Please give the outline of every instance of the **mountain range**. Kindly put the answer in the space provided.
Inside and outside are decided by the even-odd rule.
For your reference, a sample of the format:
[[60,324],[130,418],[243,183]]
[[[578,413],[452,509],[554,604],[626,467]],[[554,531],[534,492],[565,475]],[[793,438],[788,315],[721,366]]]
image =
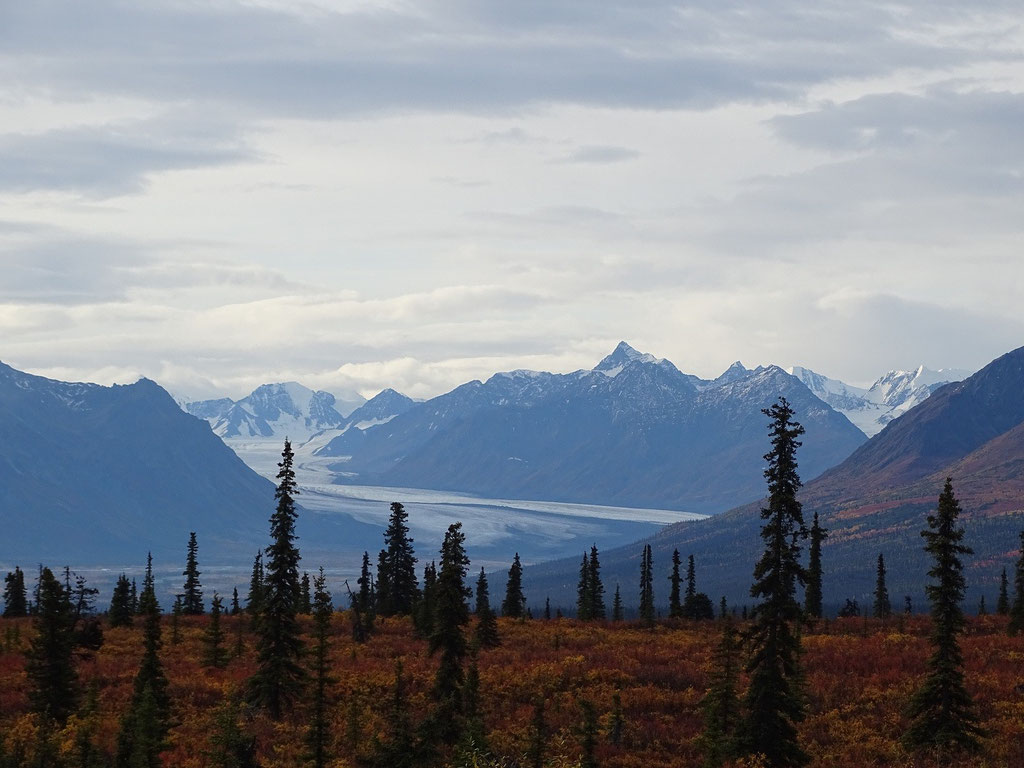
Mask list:
[[105,387],[93,384],[67,383],[26,374],[0,363],[0,496],[0,520],[5,534],[0,539],[0,557],[64,558],[91,552],[107,557],[132,556],[137,562],[147,548],[159,548],[167,542],[177,553],[191,529],[199,532],[209,546],[233,550],[235,542],[262,531],[273,506],[273,485],[252,471],[201,421],[182,412],[168,393],[148,378],[126,386]]
[[797,377],[822,400],[844,415],[869,437],[875,435],[887,424],[923,401],[944,384],[961,380],[970,375],[970,371],[958,369],[941,369],[934,371],[922,366],[912,371],[893,370],[877,379],[870,388],[859,388],[825,376],[799,366],[786,369],[789,373]]
[[[963,510],[962,520],[972,554],[967,559],[966,574],[971,601],[986,593],[994,603],[997,579],[1003,566],[1011,570],[1018,553],[1018,535],[1024,524],[1024,353],[1023,347],[1002,356],[969,378],[939,387],[926,400],[895,419],[842,462],[817,477],[802,458],[814,440],[808,432],[798,455],[802,477],[810,480],[799,494],[807,523],[816,511],[830,532],[823,549],[825,599],[835,604],[850,596],[869,606],[878,553],[886,556],[889,589],[895,603],[907,594],[920,607],[928,564],[919,534],[934,508],[946,477],[951,477]],[[748,602],[753,565],[762,547],[759,534],[761,501],[743,505],[704,521],[669,526],[650,539],[657,568],[666,575],[673,550],[696,558],[699,587],[716,598],[724,594],[730,602]],[[579,560],[563,560],[527,568],[527,582],[535,594],[571,604]],[[631,585],[637,580],[641,542],[601,554],[607,582]]]

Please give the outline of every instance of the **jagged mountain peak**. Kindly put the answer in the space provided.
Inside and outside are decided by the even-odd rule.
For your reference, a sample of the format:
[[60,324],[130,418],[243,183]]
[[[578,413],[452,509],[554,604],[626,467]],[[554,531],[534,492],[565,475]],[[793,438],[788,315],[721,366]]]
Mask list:
[[635,362],[656,364],[665,363],[663,359],[656,358],[648,353],[641,353],[624,341],[620,341],[613,351],[599,362],[592,370],[603,373],[609,376],[614,376],[627,365]]

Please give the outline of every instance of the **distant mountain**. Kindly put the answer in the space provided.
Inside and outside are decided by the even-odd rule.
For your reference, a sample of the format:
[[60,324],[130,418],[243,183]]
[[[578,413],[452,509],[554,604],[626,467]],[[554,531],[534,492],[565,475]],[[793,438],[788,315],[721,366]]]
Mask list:
[[191,414],[208,421],[216,434],[222,438],[271,439],[281,443],[286,436],[298,443],[305,442],[314,434],[326,429],[338,428],[347,423],[347,414],[365,403],[365,399],[355,393],[346,393],[343,400],[339,400],[335,395],[324,391],[314,391],[295,382],[264,384],[238,402],[225,398],[185,403],[184,408]]
[[812,394],[801,381],[775,366],[748,370],[737,364],[713,383],[681,372],[671,363],[637,351],[624,342],[592,369],[565,374],[524,371],[498,373],[485,382],[471,381],[440,397],[414,404],[384,424],[340,434],[318,450],[318,455],[339,458],[332,468],[352,482],[460,491],[489,496],[575,501],[628,506],[664,507],[696,512],[718,512],[754,496],[759,492],[764,451],[761,410],[781,396],[788,397],[804,418],[809,438],[803,461],[815,473],[841,461],[866,439],[848,420]]
[[253,472],[200,420],[181,411],[172,398],[154,382],[143,379],[132,385],[108,387],[56,381],[26,374],[0,363],[0,527],[0,558],[43,558],[55,565],[81,558],[143,558],[147,549],[170,550],[179,556],[190,530],[198,531],[205,553],[234,551],[240,543],[262,540],[267,517],[273,508],[273,485]]
[[[968,609],[972,609],[981,593],[993,604],[1000,570],[1018,557],[1018,534],[1024,525],[1024,347],[1000,357],[966,380],[942,386],[916,407],[894,420],[837,466],[816,477],[805,457],[815,443],[809,429],[798,455],[802,478],[810,480],[799,494],[808,524],[816,510],[830,533],[824,545],[825,597],[833,605],[853,596],[868,606],[875,579],[874,564],[879,552],[886,556],[889,590],[895,603],[910,594],[916,606],[923,609],[927,564],[919,534],[935,506],[945,478],[951,475],[962,509],[967,544],[975,550],[967,560]],[[760,502],[745,505],[705,521],[672,525],[651,539],[658,571],[667,572],[673,548],[696,558],[699,587],[715,597],[726,594],[731,603],[748,603],[753,564],[762,550],[759,512]],[[536,595],[550,595],[568,605],[575,587],[576,559],[527,568],[527,583]],[[601,554],[607,583],[631,584],[636,580],[641,542]],[[767,448],[766,420],[761,419],[761,443]],[[797,406],[797,419],[805,420]]]
[[786,370],[799,379],[821,399],[846,416],[868,436],[874,436],[890,421],[906,412],[929,397],[937,389],[947,383],[959,381],[970,375],[970,371],[955,369],[930,370],[923,365],[912,371],[891,371],[879,378],[867,389],[856,387],[798,366]]
[[404,413],[416,405],[416,401],[392,389],[388,388],[379,393],[349,414],[343,428],[353,427],[361,430],[387,423],[396,416]]

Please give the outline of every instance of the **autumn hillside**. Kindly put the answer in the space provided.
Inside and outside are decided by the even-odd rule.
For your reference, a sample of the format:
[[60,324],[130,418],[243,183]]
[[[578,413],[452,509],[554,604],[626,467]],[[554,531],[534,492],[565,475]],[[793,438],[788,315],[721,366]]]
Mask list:
[[[712,653],[722,622],[661,624],[651,630],[628,624],[579,622],[566,620],[499,621],[502,646],[479,653],[481,704],[487,740],[493,752],[514,767],[529,745],[535,701],[544,699],[549,766],[574,766],[579,758],[579,700],[593,701],[599,718],[598,761],[607,768],[699,766],[700,701],[708,685]],[[817,768],[913,765],[897,741],[906,723],[901,711],[924,671],[929,623],[923,616],[879,622],[862,618],[820,623],[804,640],[809,717],[800,725],[801,738]],[[330,733],[334,767],[369,765],[375,738],[386,740],[395,660],[403,660],[412,724],[422,723],[431,706],[429,691],[436,665],[406,619],[386,619],[365,645],[352,642],[348,614],[335,614],[331,628]],[[242,655],[221,669],[200,666],[207,616],[180,620],[180,642],[172,643],[171,618],[164,617],[162,658],[170,683],[174,719],[162,765],[184,768],[211,766],[217,736],[223,729],[224,706],[255,668],[252,637],[244,630]],[[990,734],[983,755],[960,766],[1024,766],[1024,697],[1017,691],[1024,640],[1006,637],[1003,616],[973,620],[963,641],[967,680]],[[129,703],[141,650],[140,628],[105,629],[105,642],[96,653],[76,663],[86,694],[82,709],[57,736],[60,752],[71,761],[85,735],[105,754],[113,752],[120,717]],[[31,620],[0,620],[3,643],[0,659],[0,723],[7,757],[22,755],[29,765],[40,743],[37,717],[30,714],[22,651],[33,633]],[[238,723],[256,738],[261,765],[270,768],[303,766],[307,717],[304,703],[277,725],[242,708]],[[233,657],[238,628],[248,618],[223,618],[229,653]],[[622,722],[620,743],[612,743],[614,696],[620,695]]]

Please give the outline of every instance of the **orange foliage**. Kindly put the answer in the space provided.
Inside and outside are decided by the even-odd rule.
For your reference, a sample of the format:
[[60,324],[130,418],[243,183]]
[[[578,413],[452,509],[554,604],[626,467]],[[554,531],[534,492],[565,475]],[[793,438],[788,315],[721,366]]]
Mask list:
[[[483,715],[491,750],[499,756],[518,757],[527,749],[534,703],[539,695],[545,699],[552,765],[572,766],[578,759],[579,698],[592,700],[606,730],[615,693],[620,693],[625,723],[621,745],[602,740],[597,754],[600,764],[609,768],[671,768],[702,763],[696,740],[702,725],[698,706],[708,683],[719,626],[715,623],[663,622],[651,630],[629,624],[586,624],[567,619],[519,622],[501,619],[502,646],[479,655]],[[925,671],[929,625],[927,617],[895,618],[885,623],[859,618],[820,622],[803,636],[808,717],[800,726],[801,738],[816,768],[910,765],[923,768],[929,760],[905,755],[898,741],[906,722],[902,710]],[[430,691],[435,665],[406,619],[387,619],[366,645],[353,644],[346,614],[337,614],[332,626],[332,727],[336,768],[359,764],[345,744],[349,704],[354,698],[359,716],[357,752],[365,751],[375,736],[386,737],[386,718],[396,659],[403,659],[413,721],[419,723],[431,709]],[[205,766],[217,709],[254,671],[254,648],[248,634],[243,655],[221,669],[200,666],[205,617],[181,619],[181,643],[172,646],[166,618],[162,656],[174,706],[174,721],[163,765],[198,768]],[[988,732],[984,754],[958,764],[967,767],[1024,765],[1024,697],[1016,689],[1024,655],[1024,639],[1006,637],[1003,616],[972,618],[962,642],[968,683]],[[113,752],[120,716],[128,704],[141,650],[141,629],[106,629],[103,648],[77,663],[82,684],[96,689],[96,711],[72,720],[54,737],[61,752],[72,748],[80,729],[87,728],[101,749]],[[7,753],[31,756],[37,747],[39,722],[29,711],[22,652],[32,633],[30,620],[3,620],[3,626],[18,623],[22,646],[0,653],[0,720]],[[288,768],[303,765],[307,702],[303,702],[288,721],[275,724],[258,715],[246,722],[249,732],[257,738],[262,766]],[[237,617],[223,617],[227,648],[233,651]],[[756,758],[735,765],[756,766]]]

